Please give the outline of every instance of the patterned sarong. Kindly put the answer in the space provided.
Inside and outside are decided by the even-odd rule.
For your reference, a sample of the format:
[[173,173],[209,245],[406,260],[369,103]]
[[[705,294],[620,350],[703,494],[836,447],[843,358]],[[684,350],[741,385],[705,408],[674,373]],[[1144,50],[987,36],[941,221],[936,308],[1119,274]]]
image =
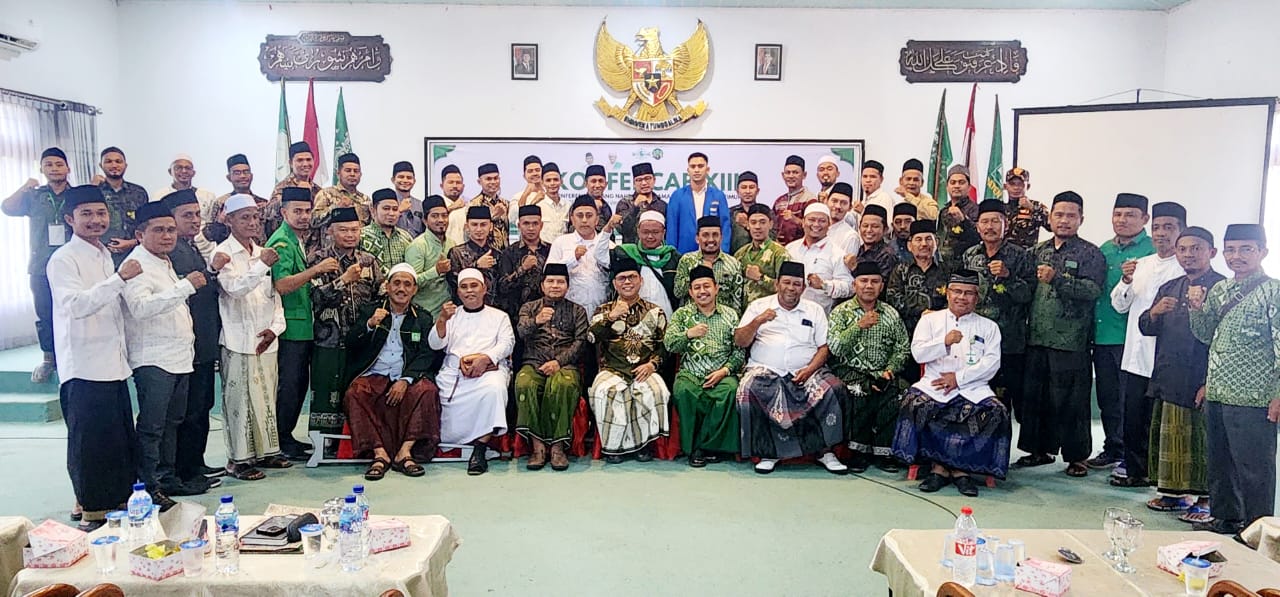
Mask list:
[[741,379],[737,393],[737,406],[741,423],[740,454],[745,457],[790,458],[823,452],[844,440],[848,397],[846,384],[824,367],[820,369],[801,386],[793,382],[790,375],[780,376],[765,367],[747,367]]
[[953,469],[969,473],[991,475],[1003,480],[1008,470],[1011,424],[1007,409],[993,396],[975,404],[959,395],[946,403],[939,402],[914,387],[904,393],[893,445],[893,455],[906,463],[916,463],[923,460],[937,463]]
[[1158,494],[1171,497],[1208,495],[1206,437],[1203,411],[1156,400],[1153,409],[1149,449],[1149,466],[1157,483]]
[[221,368],[224,421],[224,433],[229,461],[236,463],[244,463],[279,454],[280,448],[278,439],[276,415],[276,395],[278,376],[276,353],[257,355],[242,354],[223,348]]
[[663,379],[654,373],[642,382],[630,381],[605,368],[596,377],[589,391],[591,405],[601,440],[601,453],[608,455],[622,455],[640,450],[658,438],[669,436],[668,402],[670,395]]

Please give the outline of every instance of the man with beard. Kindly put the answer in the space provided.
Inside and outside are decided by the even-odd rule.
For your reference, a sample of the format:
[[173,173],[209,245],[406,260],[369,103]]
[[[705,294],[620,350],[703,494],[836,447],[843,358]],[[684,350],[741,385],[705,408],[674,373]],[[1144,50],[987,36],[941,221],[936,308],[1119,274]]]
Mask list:
[[441,306],[449,299],[450,293],[447,275],[451,270],[451,264],[446,254],[450,244],[446,237],[449,215],[444,198],[438,195],[431,195],[423,203],[426,231],[413,240],[405,250],[405,261],[415,269],[417,290],[413,300],[415,306],[426,311],[433,318],[438,316]]
[[459,168],[454,165],[447,165],[442,169],[440,186],[445,205],[448,211],[448,223],[446,235],[449,245],[455,246],[466,242],[467,235],[466,218],[468,200],[463,197],[465,183]]
[[[898,312],[909,335],[913,333],[920,319],[926,312],[945,309],[948,274],[945,268],[935,260],[936,250],[936,223],[929,220],[917,220],[912,224],[910,246],[913,257],[911,261],[898,264],[891,273],[885,299]],[[902,371],[903,378],[912,383],[920,379],[920,367],[909,358]]]
[[861,173],[861,186],[863,193],[863,199],[855,203],[853,207],[854,211],[860,214],[865,206],[878,205],[885,209],[887,213],[892,212],[896,214],[896,208],[903,203],[902,199],[895,194],[884,189],[882,185],[884,180],[884,165],[876,160],[866,160],[863,165]]
[[837,301],[852,295],[850,270],[843,263],[844,253],[827,234],[831,223],[830,210],[824,203],[814,202],[804,212],[804,237],[790,243],[786,247],[789,258],[801,263],[809,274],[804,292],[805,298],[819,305],[824,311],[829,311]]
[[752,206],[748,214],[747,224],[750,237],[750,242],[739,249],[734,256],[744,266],[743,275],[746,281],[743,293],[744,297],[743,304],[747,305],[756,300],[776,293],[776,282],[782,263],[789,259],[786,247],[772,239],[772,214],[768,207],[758,203]]
[[750,171],[743,171],[738,178],[737,193],[740,203],[730,209],[733,224],[731,234],[730,253],[735,255],[744,246],[752,242],[749,230],[749,214],[755,205],[759,204],[766,210],[766,214],[772,219],[772,213],[767,206],[757,203],[759,189],[757,175]]
[[777,242],[785,245],[804,237],[804,214],[808,206],[817,200],[817,195],[811,192],[804,186],[805,175],[805,161],[800,156],[792,155],[786,158],[782,174],[786,192],[775,200],[773,208],[776,219],[775,225]]
[[635,261],[641,266],[642,282],[640,297],[659,306],[665,315],[669,317],[678,301],[674,286],[680,258],[674,247],[664,244],[665,236],[665,217],[654,209],[640,215],[637,227],[639,244],[628,243],[620,245],[611,251],[611,261],[626,257]]
[[360,249],[373,255],[377,260],[384,276],[391,267],[404,261],[406,249],[413,239],[407,232],[397,226],[400,216],[399,208],[400,200],[393,189],[385,188],[374,192],[371,221],[361,229]]
[[134,236],[136,224],[135,212],[149,201],[149,196],[141,186],[124,180],[127,164],[123,151],[116,147],[109,147],[101,151],[99,165],[103,173],[94,177],[91,183],[98,186],[106,198],[111,212],[111,224],[102,238],[104,243],[113,255],[113,259],[117,267],[139,242]]
[[467,208],[467,231],[468,239],[466,243],[449,249],[450,273],[448,279],[452,296],[457,297],[458,276],[463,270],[473,268],[481,271],[485,279],[485,286],[488,294],[484,302],[491,306],[501,306],[497,284],[500,274],[499,259],[502,251],[492,245],[494,237],[492,233],[493,219],[491,208],[483,205],[475,205]]
[[665,216],[667,203],[654,192],[655,180],[652,164],[647,162],[632,165],[632,180],[635,190],[631,196],[621,199],[618,203],[616,213],[623,218],[617,226],[623,243],[636,243],[638,239],[638,229],[639,217],[644,211],[649,210],[657,211]]
[[[689,297],[690,272],[699,265],[712,269],[715,274],[717,286],[736,290],[742,288],[744,283],[741,264],[733,257],[722,251],[721,227],[719,217],[708,216],[698,219],[698,230],[697,237],[699,249],[681,256],[678,265],[674,284],[676,296],[682,303],[686,303]],[[719,303],[732,309],[736,315],[743,307],[741,292],[727,292],[718,294]]]
[[593,200],[599,215],[596,226],[597,232],[601,231],[606,224],[613,230],[622,222],[622,216],[614,214],[611,207],[603,196],[607,186],[606,170],[600,165],[592,165],[587,167],[585,180],[587,194]]
[[[606,273],[611,264],[608,235],[597,232],[598,212],[596,203],[589,195],[580,195],[572,204],[571,215],[574,232],[560,236],[552,243],[547,263],[564,263],[569,271],[570,287],[566,297],[584,308],[591,315],[605,299]],[[612,227],[605,227],[608,232],[612,232]]]
[[353,153],[347,153],[337,157],[338,184],[322,189],[315,197],[312,215],[312,226],[318,228],[326,228],[330,210],[340,207],[350,207],[355,209],[361,223],[369,223],[371,216],[371,198],[357,189],[362,179],[362,171],[359,157]]
[[283,189],[290,187],[298,187],[307,190],[313,202],[321,190],[320,186],[312,182],[314,163],[313,153],[308,143],[299,141],[291,144],[289,148],[289,154],[290,174],[276,185],[266,206],[263,210],[263,233],[269,235],[276,231],[282,221],[281,209]]
[[1010,224],[1006,233],[1011,242],[1026,249],[1032,248],[1038,241],[1041,229],[1051,232],[1048,209],[1043,204],[1028,197],[1025,191],[1030,188],[1029,171],[1023,168],[1015,167],[1006,172],[1004,188],[1007,196],[1005,208]]
[[543,241],[549,244],[553,243],[555,239],[569,231],[569,213],[572,202],[562,199],[560,194],[561,186],[561,174],[557,164],[553,162],[549,162],[543,165],[541,174],[543,194],[540,200],[535,204],[541,209],[543,226],[540,235]]
[[909,243],[911,236],[911,228],[916,219],[917,209],[910,203],[901,202],[894,205],[892,215],[893,239],[892,243],[896,251],[900,263],[910,262],[914,258],[909,247]]
[[407,161],[400,161],[393,164],[392,188],[400,202],[399,207],[400,215],[396,225],[407,233],[411,239],[420,235],[425,231],[424,214],[421,199],[412,196],[412,190],[416,183],[416,177],[412,163]]
[[[818,201],[826,203],[829,196],[839,176],[838,159],[832,155],[823,155],[819,160],[817,166],[817,176],[820,186],[819,190],[817,194]],[[857,213],[850,213],[850,219],[854,220],[850,225],[856,225]]]
[[523,177],[526,185],[519,193],[511,197],[508,203],[508,209],[507,216],[509,221],[514,222],[518,221],[518,214],[519,208],[528,205],[535,205],[542,200],[544,193],[542,181],[542,163],[540,158],[534,154],[524,157],[523,166]]
[[856,258],[863,244],[859,230],[859,218],[857,214],[850,215],[853,193],[852,187],[848,183],[837,182],[826,193],[823,202],[829,207],[831,224],[826,235],[835,245],[844,258],[847,265],[851,270],[856,262]]

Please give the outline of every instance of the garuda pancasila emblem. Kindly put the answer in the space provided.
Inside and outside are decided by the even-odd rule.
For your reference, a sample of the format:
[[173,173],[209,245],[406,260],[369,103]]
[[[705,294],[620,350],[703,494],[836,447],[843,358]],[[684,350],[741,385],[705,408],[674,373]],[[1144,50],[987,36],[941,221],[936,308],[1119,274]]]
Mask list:
[[[597,35],[595,53],[597,73],[606,85],[617,91],[631,91],[623,106],[610,105],[602,96],[595,104],[604,114],[638,130],[653,131],[670,129],[702,114],[707,106],[702,100],[691,106],[681,106],[675,92],[689,91],[702,81],[708,68],[710,50],[708,36],[703,22],[699,20],[696,29],[690,38],[669,53],[661,47],[658,28],[652,27],[643,28],[634,36],[639,48],[635,51],[611,36],[603,21]],[[630,113],[634,106],[636,110],[634,117]]]

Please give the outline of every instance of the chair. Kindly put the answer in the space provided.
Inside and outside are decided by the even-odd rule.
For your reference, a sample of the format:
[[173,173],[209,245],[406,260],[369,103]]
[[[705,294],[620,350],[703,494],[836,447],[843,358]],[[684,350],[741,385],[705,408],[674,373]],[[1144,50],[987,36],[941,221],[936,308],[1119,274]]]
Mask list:
[[76,597],[124,597],[124,592],[119,586],[109,583],[102,583],[81,592]]
[[936,594],[937,597],[975,597],[974,593],[957,583],[948,581],[942,584],[939,588]]
[[389,589],[382,593],[379,597],[405,597],[404,593],[397,589]]
[[1265,588],[1258,591],[1259,597],[1280,597],[1280,589]]
[[1219,580],[1211,585],[1207,594],[1208,597],[1259,597],[1259,594],[1252,591],[1231,580]]
[[[339,434],[327,434],[314,430],[309,432],[309,438],[316,447],[305,466],[309,468],[315,468],[322,464],[366,464],[371,463],[373,459],[350,457],[345,457],[341,454],[334,458],[326,458],[322,448],[326,439],[333,439],[349,443],[351,437],[348,427],[344,426],[343,433]],[[468,462],[474,446],[468,445],[446,444],[438,444],[435,457],[429,462],[433,463],[448,462]],[[500,457],[500,453],[490,448],[486,451],[486,457],[489,461]]]
[[57,583],[40,588],[26,594],[24,597],[75,597],[79,591],[75,586],[63,583]]

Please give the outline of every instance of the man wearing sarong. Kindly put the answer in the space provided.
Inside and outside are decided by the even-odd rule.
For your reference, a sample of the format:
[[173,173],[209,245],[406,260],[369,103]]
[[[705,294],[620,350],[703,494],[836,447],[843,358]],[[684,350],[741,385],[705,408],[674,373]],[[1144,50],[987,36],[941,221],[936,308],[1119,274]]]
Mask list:
[[426,231],[413,240],[405,251],[405,262],[412,266],[418,274],[416,282],[418,290],[413,303],[434,317],[438,314],[443,303],[449,299],[450,291],[448,284],[447,275],[452,269],[446,253],[451,244],[446,237],[449,215],[443,196],[431,195],[423,201],[424,220]]
[[653,209],[640,214],[637,228],[638,244],[624,243],[611,250],[612,259],[627,257],[637,262],[641,268],[642,282],[640,297],[659,306],[669,318],[674,309],[674,305],[678,304],[674,289],[674,282],[679,262],[681,257],[673,246],[665,244],[666,221],[664,215]]
[[757,300],[748,305],[734,333],[734,341],[739,347],[750,350],[750,358],[740,382],[736,398],[741,427],[740,452],[742,456],[759,458],[754,470],[760,474],[770,474],[779,460],[820,453],[819,464],[832,474],[845,474],[848,470],[829,449],[844,440],[848,399],[846,385],[825,366],[828,359],[828,322],[825,310],[815,302],[803,298],[806,277],[803,263],[787,261],[779,268],[778,293]]
[[368,480],[380,480],[390,467],[410,477],[422,476],[425,472],[420,463],[431,459],[440,440],[440,405],[438,391],[431,378],[439,367],[436,353],[427,345],[427,338],[432,331],[432,319],[429,313],[412,304],[416,290],[416,272],[410,265],[402,263],[392,267],[388,275],[386,300],[363,303],[346,338],[345,381],[349,379],[344,400],[354,449],[358,453],[372,452],[374,460],[363,476]]
[[[892,455],[892,443],[901,393],[899,374],[909,352],[909,337],[895,309],[879,299],[884,286],[884,277],[876,263],[863,260],[853,270],[855,299],[834,308],[829,322],[828,343],[833,358],[832,370],[846,383],[851,399],[848,447],[854,452],[848,467],[855,473],[865,472],[873,459],[876,467],[886,472],[898,472],[899,467]],[[867,211],[880,206],[868,205]]]
[[925,364],[925,374],[904,395],[893,445],[894,455],[908,463],[927,461],[931,463],[931,471],[918,486],[922,492],[932,493],[953,482],[961,495],[976,498],[979,489],[970,474],[989,475],[1004,479],[1008,467],[1011,421],[1006,407],[998,401],[988,384],[1000,368],[1001,334],[996,322],[974,313],[978,298],[979,277],[973,270],[958,270],[951,275],[947,288],[948,309],[929,313],[923,316],[913,336],[911,349],[916,361]]
[[487,473],[486,445],[491,437],[507,431],[506,404],[510,379],[510,357],[516,341],[508,314],[485,303],[486,292],[484,275],[478,270],[469,268],[458,273],[458,294],[462,307],[461,311],[452,301],[442,305],[441,315],[428,337],[431,349],[444,351],[444,360],[436,382],[441,396],[441,442],[448,444],[470,444],[472,448],[467,471],[469,476]]
[[[465,243],[453,247],[448,250],[448,257],[450,264],[449,284],[454,300],[458,301],[457,292],[460,272],[467,269],[475,269],[482,273],[487,291],[484,304],[501,307],[500,299],[498,295],[499,285],[501,248],[493,244],[491,208],[486,206],[472,206],[467,208],[466,215],[467,239]],[[505,222],[506,216],[504,211],[502,218]]]
[[572,439],[571,421],[581,395],[581,377],[579,366],[584,350],[588,327],[588,316],[582,307],[565,298],[570,283],[568,269],[564,264],[552,263],[546,265],[541,282],[541,296],[520,306],[517,320],[517,332],[525,347],[515,382],[517,409],[516,432],[532,442],[532,453],[526,465],[528,470],[539,470],[547,464],[549,447],[552,470],[562,471],[568,468],[566,449]]
[[1196,402],[1204,397],[1210,347],[1192,334],[1186,298],[1191,287],[1209,289],[1225,278],[1211,268],[1211,261],[1217,254],[1212,233],[1200,227],[1190,227],[1181,233],[1175,245],[1177,259],[1186,275],[1167,281],[1159,289],[1151,307],[1141,314],[1138,324],[1140,333],[1154,340],[1154,361],[1147,396],[1153,400],[1149,452],[1149,469],[1156,484],[1158,496],[1147,503],[1150,508],[1160,511],[1188,510],[1179,519],[1193,523],[1211,521],[1207,479],[1207,453],[1204,412]]
[[[712,216],[705,216],[697,220],[697,235],[698,249],[682,255],[678,264],[674,285],[676,297],[685,305],[690,299],[690,272],[694,267],[701,265],[712,269],[716,277],[717,286],[729,289],[743,288],[744,280],[741,264],[733,257],[722,250],[720,220]],[[734,310],[735,315],[743,308],[741,292],[726,292],[717,296],[720,303]]]
[[743,306],[747,305],[756,300],[776,293],[776,282],[781,264],[789,259],[786,247],[772,239],[773,217],[770,208],[757,202],[747,210],[746,225],[750,240],[733,255],[744,266],[743,274],[746,281],[743,290]]
[[1197,401],[1205,410],[1209,490],[1213,508],[1214,522],[1194,524],[1194,528],[1232,535],[1258,518],[1273,515],[1275,499],[1277,423],[1280,419],[1280,283],[1263,272],[1261,264],[1267,253],[1265,229],[1258,224],[1232,224],[1225,231],[1222,255],[1235,277],[1218,283],[1206,293],[1198,284],[1187,292],[1194,336],[1210,345],[1205,396]]
[[719,285],[711,268],[699,264],[690,271],[690,302],[676,310],[665,333],[664,344],[669,352],[683,355],[673,386],[672,398],[680,418],[681,449],[687,454],[689,466],[698,468],[739,451],[739,424],[735,401],[739,375],[745,360],[744,350],[733,343],[733,333],[738,321],[737,312],[718,300]]
[[635,453],[638,461],[647,462],[653,459],[652,441],[669,434],[668,402],[670,395],[664,380],[656,374],[666,357],[663,340],[667,319],[661,308],[638,295],[642,283],[640,265],[628,257],[613,263],[613,286],[619,298],[600,305],[592,317],[587,340],[596,345],[601,367],[588,392],[601,443],[601,450],[608,464],[621,463],[623,455]]
[[266,476],[256,467],[287,468],[292,464],[281,455],[276,420],[276,397],[278,378],[278,336],[286,330],[286,322],[280,296],[273,286],[271,268],[280,258],[273,249],[258,246],[252,240],[262,233],[255,200],[247,195],[235,195],[224,204],[225,221],[232,236],[215,248],[210,268],[217,272],[220,285],[219,308],[222,324],[220,342],[223,348],[221,363],[222,392],[228,473],[240,480],[259,480]]
[[[313,332],[315,341],[311,369],[312,396],[310,405],[309,430],[330,434],[341,434],[345,421],[345,411],[342,404],[342,397],[345,390],[346,336],[353,326],[359,323],[358,310],[380,293],[383,280],[382,268],[374,256],[360,249],[361,227],[356,209],[348,207],[333,208],[326,219],[329,238],[325,248],[312,253],[308,259],[309,267],[315,267],[331,259],[337,260],[338,268],[314,277],[309,286],[314,321]],[[323,447],[332,454],[336,448],[334,444]]]

